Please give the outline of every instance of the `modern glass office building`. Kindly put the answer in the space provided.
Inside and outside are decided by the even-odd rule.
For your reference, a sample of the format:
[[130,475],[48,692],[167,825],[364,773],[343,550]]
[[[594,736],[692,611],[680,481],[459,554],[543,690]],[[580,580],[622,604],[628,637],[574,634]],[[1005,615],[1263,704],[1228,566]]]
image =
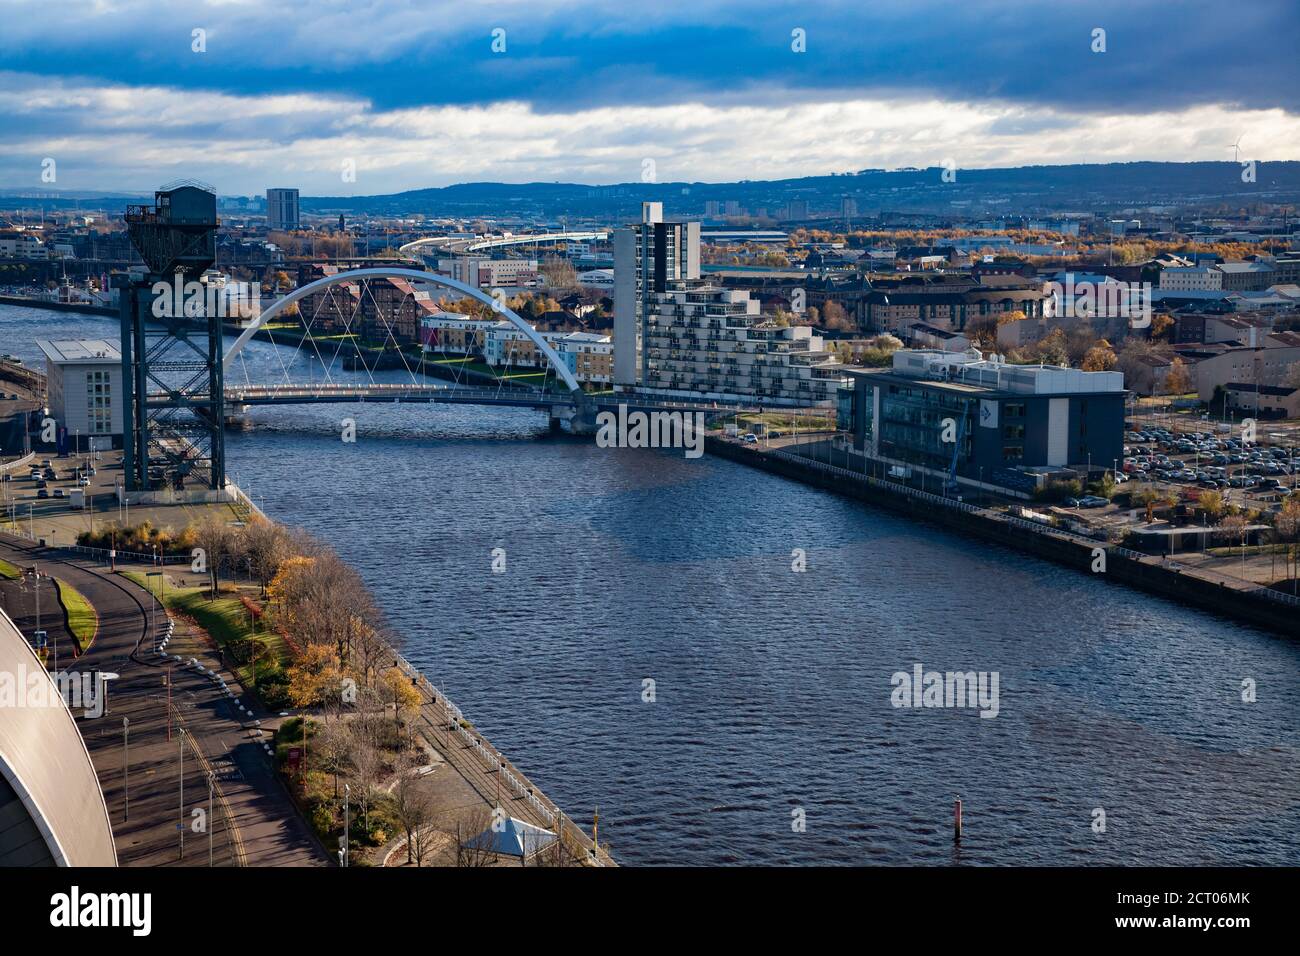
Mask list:
[[1018,486],[1024,469],[1053,466],[1089,470],[1112,467],[1122,455],[1125,394],[1121,372],[1087,372],[1062,366],[1013,366],[973,350],[958,353],[924,350],[899,350],[889,369],[846,369],[852,383],[838,393],[839,427],[852,433],[853,448],[874,458],[977,481]]

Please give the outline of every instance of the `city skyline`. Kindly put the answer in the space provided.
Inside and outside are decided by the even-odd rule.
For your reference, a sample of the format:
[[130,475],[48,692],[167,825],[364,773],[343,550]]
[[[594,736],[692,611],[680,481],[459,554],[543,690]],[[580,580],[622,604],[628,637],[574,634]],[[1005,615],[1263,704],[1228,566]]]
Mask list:
[[1297,12],[1284,3],[1257,4],[1226,17],[1208,3],[1181,7],[1176,31],[1165,8],[1101,4],[900,5],[860,8],[839,2],[808,10],[714,2],[631,12],[582,1],[536,8],[515,2],[468,9],[440,3],[318,8],[314,19],[281,4],[208,4],[180,14],[156,3],[74,4],[58,23],[25,14],[26,1],[9,0],[0,83],[0,188],[148,191],[175,172],[212,182],[223,194],[256,194],[273,185],[298,185],[305,195],[370,195],[470,181],[606,183],[772,179],[882,167],[954,165],[961,168],[1148,160],[1284,160],[1300,156],[1300,112],[1292,62],[1275,38],[1295,31]]

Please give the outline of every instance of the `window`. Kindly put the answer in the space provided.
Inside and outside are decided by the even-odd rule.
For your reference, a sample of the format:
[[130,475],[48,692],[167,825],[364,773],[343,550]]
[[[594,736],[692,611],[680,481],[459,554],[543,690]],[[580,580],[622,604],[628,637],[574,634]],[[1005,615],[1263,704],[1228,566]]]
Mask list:
[[108,434],[112,432],[111,388],[110,373],[106,371],[94,371],[87,374],[87,410],[88,430],[90,434]]

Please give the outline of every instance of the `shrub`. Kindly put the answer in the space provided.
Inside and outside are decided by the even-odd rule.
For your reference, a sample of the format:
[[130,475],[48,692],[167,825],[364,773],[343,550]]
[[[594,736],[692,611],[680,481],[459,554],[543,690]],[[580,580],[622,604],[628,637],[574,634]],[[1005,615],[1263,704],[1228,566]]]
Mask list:
[[1040,501],[1051,502],[1060,502],[1067,498],[1080,496],[1082,492],[1082,484],[1077,480],[1063,481],[1049,482],[1035,492],[1035,498]]
[[331,807],[323,803],[319,803],[313,806],[310,815],[310,821],[313,828],[320,836],[328,835],[335,825],[334,813]]
[[283,671],[275,670],[264,674],[259,673],[256,688],[257,695],[269,710],[279,710],[289,706],[288,681],[287,675]]

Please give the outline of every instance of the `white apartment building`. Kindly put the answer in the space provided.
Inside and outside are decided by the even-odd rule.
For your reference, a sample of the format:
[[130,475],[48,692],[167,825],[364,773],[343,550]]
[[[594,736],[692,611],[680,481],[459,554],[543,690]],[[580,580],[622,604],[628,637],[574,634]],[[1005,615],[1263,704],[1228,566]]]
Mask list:
[[842,365],[833,354],[824,350],[823,339],[807,327],[782,326],[760,314],[760,303],[743,290],[730,290],[702,283],[677,282],[651,296],[643,342],[648,368],[641,392],[709,399],[755,398],[772,405],[798,406],[828,404],[836,399],[836,389],[846,380]]
[[[610,337],[594,333],[574,332],[540,332],[540,336],[556,351],[580,384],[606,387],[613,381],[613,345]],[[531,339],[512,323],[504,320],[492,325],[483,335],[483,353],[485,362],[497,369],[546,369],[548,360]]]
[[1159,289],[1169,291],[1217,291],[1222,289],[1223,273],[1215,266],[1194,266],[1190,267],[1171,267],[1163,269],[1160,274]]
[[471,318],[458,313],[439,312],[420,318],[420,342],[427,350],[454,354],[484,354],[487,331],[500,325],[502,321]]
[[117,346],[105,340],[38,340],[37,344],[46,357],[47,392],[50,414],[60,426],[65,427],[71,443],[75,438],[81,448],[95,447],[104,448],[113,447],[113,437],[123,435],[123,402],[121,354]]
[[18,231],[0,233],[0,258],[44,259],[48,258],[48,250],[38,237],[30,233]]
[[438,272],[458,281],[480,288],[511,287],[523,287],[536,284],[538,277],[538,261],[534,259],[494,259],[487,257],[458,257],[438,260]]

